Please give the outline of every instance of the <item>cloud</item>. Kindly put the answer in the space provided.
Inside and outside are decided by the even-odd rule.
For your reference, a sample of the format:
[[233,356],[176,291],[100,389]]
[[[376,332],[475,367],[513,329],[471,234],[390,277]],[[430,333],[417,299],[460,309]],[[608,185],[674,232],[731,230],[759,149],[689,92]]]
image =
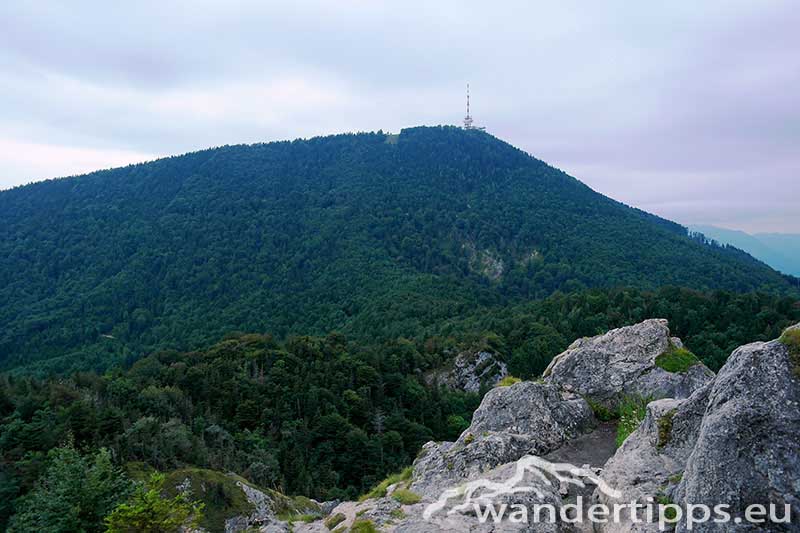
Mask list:
[[[0,167],[7,169],[19,176],[23,176],[18,184],[23,184],[27,182],[24,176],[64,176],[77,175],[97,170],[117,167],[126,165],[132,162],[138,162],[156,159],[158,155],[121,150],[98,150],[85,148],[47,144],[22,142],[11,139],[0,138]],[[31,179],[27,181],[37,181]]]
[[573,174],[604,194],[682,222],[730,221],[726,225],[752,231],[800,231],[799,216],[783,210],[783,202],[800,202],[796,181],[800,160],[796,148],[800,139],[800,61],[799,13],[791,1],[672,2],[660,5],[614,1],[597,4],[569,1],[542,5],[519,1],[496,3],[455,1],[390,3],[363,0],[275,2],[145,1],[120,6],[91,0],[70,3],[9,1],[0,5],[0,138],[43,149],[29,164],[0,154],[0,188],[75,171],[66,152],[46,148],[54,146],[108,157],[99,162],[176,153],[218,145],[284,139],[355,130],[395,130],[417,124],[458,123],[462,117],[464,83],[472,82],[474,116],[492,133]]

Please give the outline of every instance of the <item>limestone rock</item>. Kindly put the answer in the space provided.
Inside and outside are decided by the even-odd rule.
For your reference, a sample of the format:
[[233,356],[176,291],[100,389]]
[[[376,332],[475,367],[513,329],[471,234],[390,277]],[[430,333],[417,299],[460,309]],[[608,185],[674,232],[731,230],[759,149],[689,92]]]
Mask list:
[[587,403],[579,396],[561,391],[553,385],[530,382],[521,382],[508,387],[498,387],[488,392],[473,416],[472,422],[455,443],[427,444],[415,463],[412,490],[424,495],[437,494],[446,487],[465,480],[503,464],[512,462],[527,454],[542,455],[557,448],[566,441],[591,430],[595,422],[593,414]]
[[[643,501],[648,497],[676,503],[684,508],[687,504],[729,505],[731,516],[743,517],[745,508],[751,504],[776,505],[779,517],[783,515],[784,505],[791,505],[793,525],[800,522],[800,384],[788,347],[779,341],[745,345],[734,351],[713,382],[706,384],[685,400],[666,399],[649,403],[647,417],[606,464],[602,479],[623,494],[622,502]],[[790,531],[786,524],[707,523],[694,525],[693,531],[706,532],[741,531]],[[606,524],[598,527],[599,532],[658,532],[657,524]],[[604,503],[615,503],[596,491],[595,496]],[[675,531],[684,532],[687,525],[681,521]]]
[[[713,385],[694,449],[688,459],[684,476],[676,491],[676,501],[704,504],[728,503],[732,514],[742,516],[745,506],[756,503],[777,505],[781,514],[786,503],[792,506],[794,525],[800,524],[800,381],[795,373],[788,347],[778,340],[764,343],[759,342],[743,346],[735,350],[721,370]],[[756,531],[751,526],[727,524],[721,525],[708,524],[694,531]],[[800,329],[799,324],[790,329]]]
[[681,340],[670,336],[666,319],[651,319],[635,325],[612,330],[603,335],[577,340],[553,360],[544,373],[545,381],[575,392],[597,403],[613,408],[621,396],[629,395],[658,398],[686,398],[693,392],[713,379],[713,373],[701,363],[692,366],[685,372],[669,372],[656,365],[656,358],[672,347],[682,348]]
[[272,533],[288,532],[290,530],[287,524],[278,520],[273,512],[273,502],[271,498],[263,492],[247,484],[240,481],[236,481],[236,485],[243,491],[249,503],[253,506],[253,510],[249,516],[239,516],[233,517],[225,521],[225,533],[233,533],[247,530],[255,527],[259,527],[261,531]]
[[459,353],[453,361],[451,368],[434,372],[427,376],[426,381],[432,385],[436,384],[445,386],[452,389],[476,393],[484,386],[492,387],[508,375],[507,367],[500,354],[485,350],[466,350]]

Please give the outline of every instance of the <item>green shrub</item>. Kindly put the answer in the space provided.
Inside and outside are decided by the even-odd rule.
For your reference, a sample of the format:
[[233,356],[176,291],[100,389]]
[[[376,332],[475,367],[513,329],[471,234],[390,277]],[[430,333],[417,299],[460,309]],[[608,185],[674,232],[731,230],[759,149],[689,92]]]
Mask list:
[[[111,452],[103,447],[95,453],[84,454],[75,449],[71,440],[65,445],[48,452],[48,467],[31,491],[14,503],[17,513],[12,519],[8,531],[20,532],[31,531],[41,532],[72,531],[81,531],[85,533],[98,533],[103,530],[102,523],[104,517],[129,497],[134,486],[121,470],[113,465]],[[6,531],[3,519],[0,515],[0,530]],[[0,502],[0,508],[8,502]],[[3,480],[0,473],[0,486]]]
[[506,387],[518,383],[522,381],[521,379],[511,375],[508,375],[498,382],[497,386],[500,387]]
[[474,442],[475,438],[474,434],[470,433],[468,434],[467,434],[464,440],[465,445],[468,445]]
[[413,473],[413,467],[408,467],[399,473],[391,475],[385,479],[367,493],[363,495],[359,498],[359,501],[364,501],[368,499],[379,498],[386,496],[386,493],[389,486],[404,481],[410,480]]
[[670,343],[666,351],[660,355],[656,357],[655,362],[656,366],[672,373],[684,373],[691,367],[700,363],[697,357],[691,352],[684,348],[680,348]]
[[622,399],[619,405],[619,423],[617,430],[616,443],[617,447],[621,446],[627,437],[637,429],[646,416],[646,406],[653,398],[646,398],[629,396]]
[[296,496],[292,497],[284,495],[271,489],[263,489],[271,498],[273,502],[273,510],[279,519],[289,522],[298,521],[312,521],[321,518],[321,508],[319,504],[308,498],[303,496]]
[[587,398],[584,398],[587,402],[592,410],[596,418],[601,421],[607,422],[613,420],[619,419],[619,411],[609,408],[603,404],[599,403]]
[[794,375],[798,378],[800,378],[800,328],[796,329],[785,330],[779,340],[789,349],[790,361],[792,365]]
[[[674,503],[670,497],[662,493],[661,493],[656,496],[656,502],[661,505],[671,505]],[[668,520],[675,520],[677,516],[677,512],[674,508],[670,507],[664,511],[664,517]]]
[[657,422],[658,432],[658,439],[657,446],[660,450],[670,442],[673,420],[676,410],[673,409],[659,418]]
[[378,530],[372,521],[368,520],[359,520],[354,522],[350,530],[353,533],[378,533]]
[[415,493],[407,489],[396,489],[392,494],[392,498],[404,505],[412,505],[418,503],[421,499],[421,497]]
[[159,473],[153,473],[148,483],[139,485],[128,502],[120,504],[105,518],[108,533],[127,533],[133,531],[175,531],[181,528],[196,528],[202,522],[204,503],[192,501],[186,493],[181,493],[172,498],[163,498],[162,493],[165,476]]
[[325,520],[324,525],[330,530],[332,530],[347,518],[345,515],[341,513],[336,513]]

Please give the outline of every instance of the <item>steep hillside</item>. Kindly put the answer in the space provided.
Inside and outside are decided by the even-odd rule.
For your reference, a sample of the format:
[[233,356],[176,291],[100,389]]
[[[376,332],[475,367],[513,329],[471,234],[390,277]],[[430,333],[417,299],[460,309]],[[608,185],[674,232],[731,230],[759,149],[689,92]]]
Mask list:
[[408,129],[395,136],[373,133],[244,146],[228,146],[128,167],[31,185],[0,193],[0,366],[7,368],[47,359],[53,369],[107,366],[112,361],[136,358],[157,347],[192,348],[220,338],[226,332],[319,333],[338,328],[355,337],[384,338],[415,334],[421,329],[484,306],[514,302],[587,286],[630,286],[648,288],[674,284],[698,289],[761,290],[780,294],[792,290],[788,280],[739,250],[712,246],[690,239],[681,226],[628,207],[596,193],[572,177],[487,134],[450,127]]

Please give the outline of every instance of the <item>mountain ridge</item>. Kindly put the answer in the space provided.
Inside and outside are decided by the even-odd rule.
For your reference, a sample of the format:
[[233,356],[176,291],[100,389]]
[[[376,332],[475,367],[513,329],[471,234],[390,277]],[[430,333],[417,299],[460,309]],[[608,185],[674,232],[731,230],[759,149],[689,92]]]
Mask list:
[[707,237],[721,243],[731,245],[743,250],[777,270],[793,276],[800,276],[800,235],[785,233],[749,233],[738,230],[732,230],[709,225],[695,224],[689,226],[690,231],[701,233]]

